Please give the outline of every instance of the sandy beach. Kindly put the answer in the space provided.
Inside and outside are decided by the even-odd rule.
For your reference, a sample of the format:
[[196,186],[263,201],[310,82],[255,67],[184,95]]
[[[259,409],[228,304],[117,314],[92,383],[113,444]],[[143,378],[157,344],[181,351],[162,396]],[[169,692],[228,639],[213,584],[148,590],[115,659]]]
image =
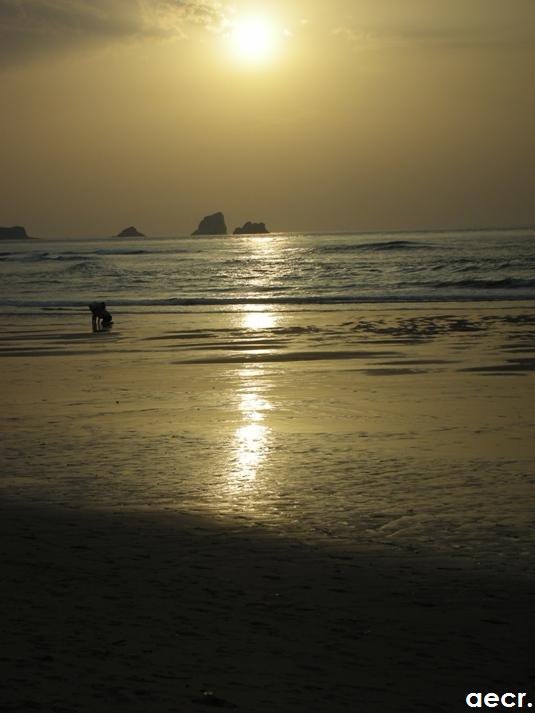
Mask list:
[[111,333],[92,333],[86,313],[3,316],[0,352],[3,366],[1,480],[3,574],[2,711],[200,711],[215,707],[252,711],[463,711],[468,691],[529,691],[534,683],[529,626],[533,604],[533,493],[535,454],[532,443],[535,346],[533,309],[529,303],[431,306],[398,305],[318,312],[118,313]]
[[200,519],[156,514],[141,515],[62,512],[2,502],[3,584],[2,689],[3,711],[89,711],[203,711],[209,704],[246,711],[462,711],[468,690],[529,691],[533,683],[530,630],[525,625],[532,613],[533,581],[527,574],[505,577],[479,570],[477,563],[393,553],[386,548],[361,547],[361,552],[311,547],[232,522],[224,526]]

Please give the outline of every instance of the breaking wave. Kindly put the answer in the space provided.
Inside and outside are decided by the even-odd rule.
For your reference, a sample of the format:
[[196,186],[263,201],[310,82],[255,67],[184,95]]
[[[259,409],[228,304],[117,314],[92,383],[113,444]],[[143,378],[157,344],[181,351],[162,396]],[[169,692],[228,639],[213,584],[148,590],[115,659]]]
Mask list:
[[160,249],[152,250],[148,249],[126,248],[99,248],[87,253],[65,252],[55,254],[45,251],[22,253],[24,252],[0,252],[0,261],[19,262],[62,261],[95,261],[106,256],[125,256],[148,255],[158,255],[188,253],[193,251],[174,247],[172,249],[164,250]]
[[455,281],[435,282],[433,286],[439,289],[450,288],[456,288],[480,290],[492,290],[496,289],[503,290],[510,290],[535,287],[535,278],[531,279],[527,279],[508,277],[500,279],[470,279]]
[[[112,307],[139,308],[213,308],[220,309],[225,307],[231,310],[248,306],[263,306],[275,309],[286,306],[297,309],[318,306],[327,308],[345,305],[374,304],[464,302],[467,298],[466,294],[426,295],[400,295],[384,294],[316,296],[305,297],[277,296],[262,297],[256,296],[232,297],[193,297],[158,299],[115,298],[102,291],[99,297]],[[0,308],[6,307],[28,309],[86,309],[91,299],[53,300],[17,300],[5,299],[0,301]],[[503,292],[491,297],[484,295],[470,295],[470,301],[500,301],[504,299],[511,301],[530,300],[534,297],[525,294],[504,296]]]
[[375,252],[414,249],[428,249],[430,246],[422,242],[411,241],[407,240],[394,240],[389,241],[369,243],[351,244],[328,245],[320,247],[320,252],[330,253],[335,252],[340,252],[344,253],[351,252],[368,251]]

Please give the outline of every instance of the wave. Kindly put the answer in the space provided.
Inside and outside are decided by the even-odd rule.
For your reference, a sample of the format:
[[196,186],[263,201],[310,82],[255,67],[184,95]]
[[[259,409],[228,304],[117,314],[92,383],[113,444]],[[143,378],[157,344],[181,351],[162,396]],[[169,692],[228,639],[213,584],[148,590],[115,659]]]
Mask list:
[[65,252],[58,254],[53,254],[45,251],[24,253],[10,252],[4,252],[0,253],[0,261],[21,262],[58,261],[94,261],[104,256],[153,255],[193,253],[194,251],[185,249],[159,250],[128,248],[100,248],[88,253]]
[[94,254],[99,255],[131,255],[146,254],[150,252],[157,252],[144,249],[115,248],[102,248],[94,251]]
[[87,277],[103,275],[101,266],[96,261],[85,261],[81,262],[77,262],[64,266],[61,271],[61,275],[69,277]]
[[526,279],[520,278],[506,277],[499,279],[470,279],[455,281],[449,281],[434,283],[433,286],[439,289],[450,288],[458,288],[479,290],[482,289],[486,290],[501,289],[513,289],[530,288],[535,287],[535,279]]
[[414,249],[426,249],[430,247],[429,245],[421,242],[406,240],[394,240],[392,241],[354,244],[336,245],[327,245],[319,248],[319,252],[339,252],[344,253],[362,251],[370,251],[375,252]]
[[[281,307],[334,306],[368,304],[433,303],[450,302],[468,302],[515,301],[535,301],[535,294],[508,294],[498,293],[493,296],[461,293],[450,293],[446,295],[432,294],[419,294],[401,295],[386,294],[339,296],[263,297],[247,297],[165,298],[159,299],[113,298],[103,293],[97,296],[111,307],[140,308],[170,308],[209,307],[222,308],[227,307],[231,309],[248,306]],[[53,310],[87,309],[90,299],[27,300],[5,299],[0,301],[0,308],[9,307],[13,308]]]
[[34,262],[52,259],[49,253],[44,251],[39,252],[19,253],[3,253],[3,260],[11,262]]
[[144,254],[149,255],[171,255],[188,253],[191,254],[197,254],[202,251],[197,247],[197,249],[189,248],[179,248],[175,246],[171,248],[160,249],[141,248],[99,248],[93,251],[93,254],[101,256],[107,256],[140,255]]
[[48,258],[57,261],[66,261],[70,262],[71,261],[93,261],[96,259],[90,255],[86,255],[76,254],[68,254],[60,255],[53,257]]
[[72,253],[65,253],[57,255],[52,255],[48,252],[35,252],[31,253],[0,253],[0,260],[11,262],[22,262],[26,263],[31,262],[58,261],[62,262],[67,261],[94,261],[98,259],[92,255]]

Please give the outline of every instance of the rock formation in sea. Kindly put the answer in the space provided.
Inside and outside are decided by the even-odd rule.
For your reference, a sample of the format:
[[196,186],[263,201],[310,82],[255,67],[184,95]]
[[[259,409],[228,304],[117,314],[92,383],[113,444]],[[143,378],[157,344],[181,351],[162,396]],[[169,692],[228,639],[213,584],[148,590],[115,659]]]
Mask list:
[[224,216],[222,212],[217,212],[215,213],[204,217],[201,221],[198,228],[191,235],[227,235],[227,228]]
[[145,235],[141,233],[133,226],[129,226],[120,232],[116,237],[146,237]]
[[253,234],[266,234],[270,232],[266,227],[266,225],[261,222],[257,223],[248,221],[241,227],[237,227],[234,231],[234,235]]
[[21,226],[14,226],[12,227],[0,227],[0,239],[15,239],[28,238],[25,228]]

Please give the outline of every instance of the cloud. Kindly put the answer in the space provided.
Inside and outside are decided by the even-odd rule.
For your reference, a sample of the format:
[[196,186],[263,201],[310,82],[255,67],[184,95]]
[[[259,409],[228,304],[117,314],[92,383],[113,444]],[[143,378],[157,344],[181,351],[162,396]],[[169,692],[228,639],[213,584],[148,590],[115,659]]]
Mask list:
[[214,0],[138,0],[143,20],[144,32],[150,34],[167,34],[182,33],[184,25],[188,23],[202,26],[211,31],[219,31],[225,20],[225,15],[222,5]]
[[211,0],[0,0],[0,64],[4,65],[30,58],[37,55],[96,44],[122,40],[178,36],[183,35],[188,24],[197,24],[215,32],[223,20],[223,11],[219,3]]
[[535,49],[535,39],[530,31],[513,33],[503,32],[479,32],[460,29],[456,31],[451,31],[436,29],[388,31],[374,30],[347,25],[337,27],[332,30],[332,34],[340,40],[348,43],[354,51],[372,50],[414,48],[440,48],[456,50],[468,49],[529,48]]
[[434,47],[453,48],[518,47],[535,46],[535,2],[531,0],[469,0],[450,0],[446,3],[441,0],[403,0],[393,5],[385,0],[375,0],[375,3],[362,3],[358,10],[345,18],[332,32],[340,39],[348,42],[356,49],[399,47]]

